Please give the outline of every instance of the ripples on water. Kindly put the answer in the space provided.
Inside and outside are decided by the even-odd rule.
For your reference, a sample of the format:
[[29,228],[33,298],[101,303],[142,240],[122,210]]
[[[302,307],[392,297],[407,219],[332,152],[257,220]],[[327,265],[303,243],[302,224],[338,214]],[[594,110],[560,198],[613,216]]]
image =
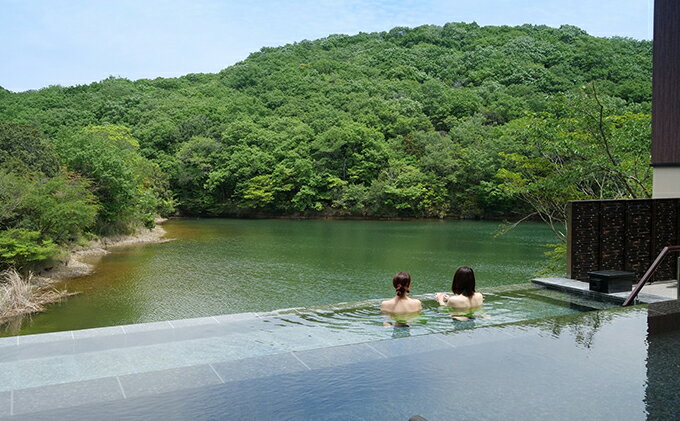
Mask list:
[[459,320],[453,316],[460,316],[460,311],[440,306],[431,294],[417,296],[423,303],[423,311],[407,321],[395,319],[381,313],[379,309],[380,300],[371,300],[326,306],[284,310],[261,314],[276,327],[294,327],[323,328],[337,331],[344,336],[358,335],[370,339],[408,336],[495,325],[566,315],[614,307],[612,304],[588,300],[564,293],[531,287],[495,293],[486,293],[483,307],[466,320]]
[[164,227],[171,242],[114,249],[96,263],[96,272],[89,276],[67,281],[62,286],[80,294],[50,308],[48,312],[34,316],[19,333],[36,333],[237,313],[271,311],[276,309],[385,298],[394,294],[390,279],[397,271],[406,270],[413,276],[412,291],[417,294],[449,290],[452,276],[457,266],[470,265],[475,269],[479,288],[527,282],[543,266],[545,245],[554,240],[548,229],[539,224],[522,225],[503,236],[497,238],[498,222],[468,221],[323,221],[207,219],[169,221]]

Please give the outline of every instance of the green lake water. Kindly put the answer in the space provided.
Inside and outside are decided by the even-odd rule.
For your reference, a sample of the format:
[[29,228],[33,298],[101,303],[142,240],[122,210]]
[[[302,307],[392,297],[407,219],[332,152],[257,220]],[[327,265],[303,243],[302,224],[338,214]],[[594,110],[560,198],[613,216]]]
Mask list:
[[96,271],[92,275],[68,281],[59,286],[81,293],[23,322],[20,333],[25,334],[255,311],[261,311],[389,297],[394,296],[390,278],[398,271],[410,271],[413,280],[411,290],[414,295],[449,290],[453,273],[458,266],[468,265],[474,268],[479,288],[528,282],[543,265],[545,244],[555,241],[552,233],[541,224],[526,223],[500,237],[494,236],[500,223],[480,221],[388,221],[177,219],[164,224],[170,242],[113,249],[111,253],[96,260]]

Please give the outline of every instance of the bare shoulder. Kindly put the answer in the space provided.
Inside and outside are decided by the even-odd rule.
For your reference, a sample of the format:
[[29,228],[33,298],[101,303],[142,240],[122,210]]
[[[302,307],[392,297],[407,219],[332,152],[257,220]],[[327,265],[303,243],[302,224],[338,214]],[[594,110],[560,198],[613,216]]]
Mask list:
[[380,307],[382,311],[391,311],[394,307],[394,299],[392,299],[388,300],[382,301]]
[[469,302],[468,298],[462,295],[451,295],[446,302],[448,306],[455,307],[469,307]]

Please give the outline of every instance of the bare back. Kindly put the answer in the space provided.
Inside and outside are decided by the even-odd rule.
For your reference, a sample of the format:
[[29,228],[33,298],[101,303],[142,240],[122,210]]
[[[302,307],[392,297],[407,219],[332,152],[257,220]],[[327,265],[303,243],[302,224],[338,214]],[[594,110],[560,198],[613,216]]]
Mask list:
[[480,292],[475,292],[472,297],[468,297],[463,295],[459,295],[437,294],[437,301],[442,305],[455,308],[473,308],[480,307],[483,303],[483,296]]
[[410,298],[411,297],[395,297],[389,300],[383,301],[381,304],[381,311],[385,313],[397,314],[401,314],[416,313],[422,311],[422,305],[419,300]]

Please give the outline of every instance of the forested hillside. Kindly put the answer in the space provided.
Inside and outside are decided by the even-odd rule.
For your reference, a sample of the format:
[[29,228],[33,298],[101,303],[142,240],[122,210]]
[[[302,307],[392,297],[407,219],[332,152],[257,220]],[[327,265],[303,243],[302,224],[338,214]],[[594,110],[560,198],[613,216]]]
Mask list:
[[596,38],[571,25],[556,29],[543,26],[481,27],[475,24],[453,23],[352,36],[338,35],[260,51],[217,74],[191,74],[180,78],[131,81],[114,77],[85,86],[48,88],[16,94],[0,89],[0,250],[11,235],[49,244],[70,241],[86,232],[124,231],[139,223],[151,224],[152,214],[177,211],[186,215],[333,215],[432,217],[520,217],[534,212],[548,221],[560,220],[567,199],[586,198],[645,197],[650,189],[649,157],[651,81],[651,42],[620,38]]

